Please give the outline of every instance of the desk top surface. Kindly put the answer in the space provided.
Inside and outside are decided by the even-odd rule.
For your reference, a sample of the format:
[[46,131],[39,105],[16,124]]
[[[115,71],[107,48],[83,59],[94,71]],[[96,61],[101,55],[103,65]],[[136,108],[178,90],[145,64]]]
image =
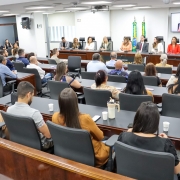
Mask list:
[[[106,126],[110,126],[115,128],[119,128],[126,129],[129,124],[129,123],[133,123],[135,112],[129,111],[120,110],[120,112],[117,112],[116,110],[116,118],[113,120],[109,120],[105,121],[101,118],[96,122],[97,124]],[[32,102],[31,107],[39,110],[42,114],[53,115],[53,113],[59,111],[58,101],[56,100],[44,98],[34,97]],[[163,128],[163,122],[166,121],[170,122],[170,126],[168,134],[171,137],[180,138],[180,133],[179,129],[180,125],[180,119],[178,118],[168,117],[164,116],[160,116],[159,131],[160,133],[163,132],[162,126]],[[81,104],[79,104],[79,109],[81,113],[85,113],[89,114],[92,117],[96,115],[102,116],[102,112],[105,111],[107,111],[107,108],[100,107],[87,105]],[[4,105],[12,100],[10,100],[10,95],[0,98],[0,104],[3,105]],[[54,111],[55,112],[50,112],[48,109],[48,104],[49,104],[52,103],[54,104]]]

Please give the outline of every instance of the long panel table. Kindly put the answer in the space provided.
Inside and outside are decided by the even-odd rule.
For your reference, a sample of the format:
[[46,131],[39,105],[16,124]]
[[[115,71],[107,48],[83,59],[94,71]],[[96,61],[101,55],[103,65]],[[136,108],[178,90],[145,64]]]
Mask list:
[[[124,131],[126,131],[129,124],[130,123],[132,123],[135,115],[135,112],[120,110],[120,112],[116,112],[116,118],[113,120],[109,120],[105,121],[101,118],[96,122],[98,126],[104,133],[104,135],[109,137],[114,134],[119,134]],[[48,99],[44,98],[34,97],[32,102],[31,107],[37,109],[41,112],[43,116],[45,121],[50,120],[51,120],[54,113],[59,111],[58,100]],[[176,146],[177,149],[180,149],[180,133],[179,129],[180,125],[180,119],[178,118],[168,117],[164,116],[160,116],[159,131],[159,133],[163,132],[163,122],[166,121],[170,122],[170,125],[168,135],[174,142]],[[102,112],[107,110],[107,108],[100,107],[81,104],[79,104],[79,106],[80,112],[89,114],[92,117],[96,115],[98,115],[102,116]],[[0,99],[0,110],[2,110],[6,111],[7,107],[11,104],[6,105],[11,101],[9,94],[8,96],[1,98]],[[50,104],[51,103],[55,104],[54,105],[54,112],[49,112],[48,108],[48,104]],[[25,111],[24,114],[25,116]]]

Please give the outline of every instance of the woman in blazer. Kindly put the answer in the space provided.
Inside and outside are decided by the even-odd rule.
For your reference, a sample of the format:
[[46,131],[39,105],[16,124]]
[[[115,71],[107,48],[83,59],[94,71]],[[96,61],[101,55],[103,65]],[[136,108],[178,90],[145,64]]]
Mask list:
[[111,47],[111,43],[109,42],[108,41],[107,37],[104,37],[102,43],[100,47],[100,50],[104,50],[108,51],[112,50]]

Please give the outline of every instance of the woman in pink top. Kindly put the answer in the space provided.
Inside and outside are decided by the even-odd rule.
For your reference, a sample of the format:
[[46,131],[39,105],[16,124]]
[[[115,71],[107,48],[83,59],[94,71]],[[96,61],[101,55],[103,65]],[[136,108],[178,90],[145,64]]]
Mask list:
[[132,44],[129,39],[128,37],[124,37],[124,40],[120,48],[121,51],[132,51]]

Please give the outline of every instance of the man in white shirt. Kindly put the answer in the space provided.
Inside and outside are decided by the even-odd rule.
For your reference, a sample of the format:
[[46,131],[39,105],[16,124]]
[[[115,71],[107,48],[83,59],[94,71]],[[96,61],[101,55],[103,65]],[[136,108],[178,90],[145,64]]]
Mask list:
[[145,36],[141,35],[141,37],[140,42],[137,43],[136,48],[138,50],[142,52],[147,53],[149,48],[149,44],[143,41],[145,40]]
[[115,52],[111,52],[110,54],[111,60],[106,62],[106,66],[109,66],[114,67],[117,59],[117,53]]
[[110,72],[110,71],[103,62],[100,61],[101,56],[100,55],[99,53],[94,53],[92,58],[92,62],[91,60],[87,65],[87,72],[96,72],[100,70],[104,70],[106,73]]
[[30,59],[30,64],[26,66],[28,67],[26,68],[37,69],[39,74],[41,78],[41,83],[43,84],[47,82],[47,80],[52,78],[51,74],[49,73],[45,74],[45,72],[46,71],[42,70],[42,68],[38,66],[38,62],[36,57],[35,56],[31,56]]

